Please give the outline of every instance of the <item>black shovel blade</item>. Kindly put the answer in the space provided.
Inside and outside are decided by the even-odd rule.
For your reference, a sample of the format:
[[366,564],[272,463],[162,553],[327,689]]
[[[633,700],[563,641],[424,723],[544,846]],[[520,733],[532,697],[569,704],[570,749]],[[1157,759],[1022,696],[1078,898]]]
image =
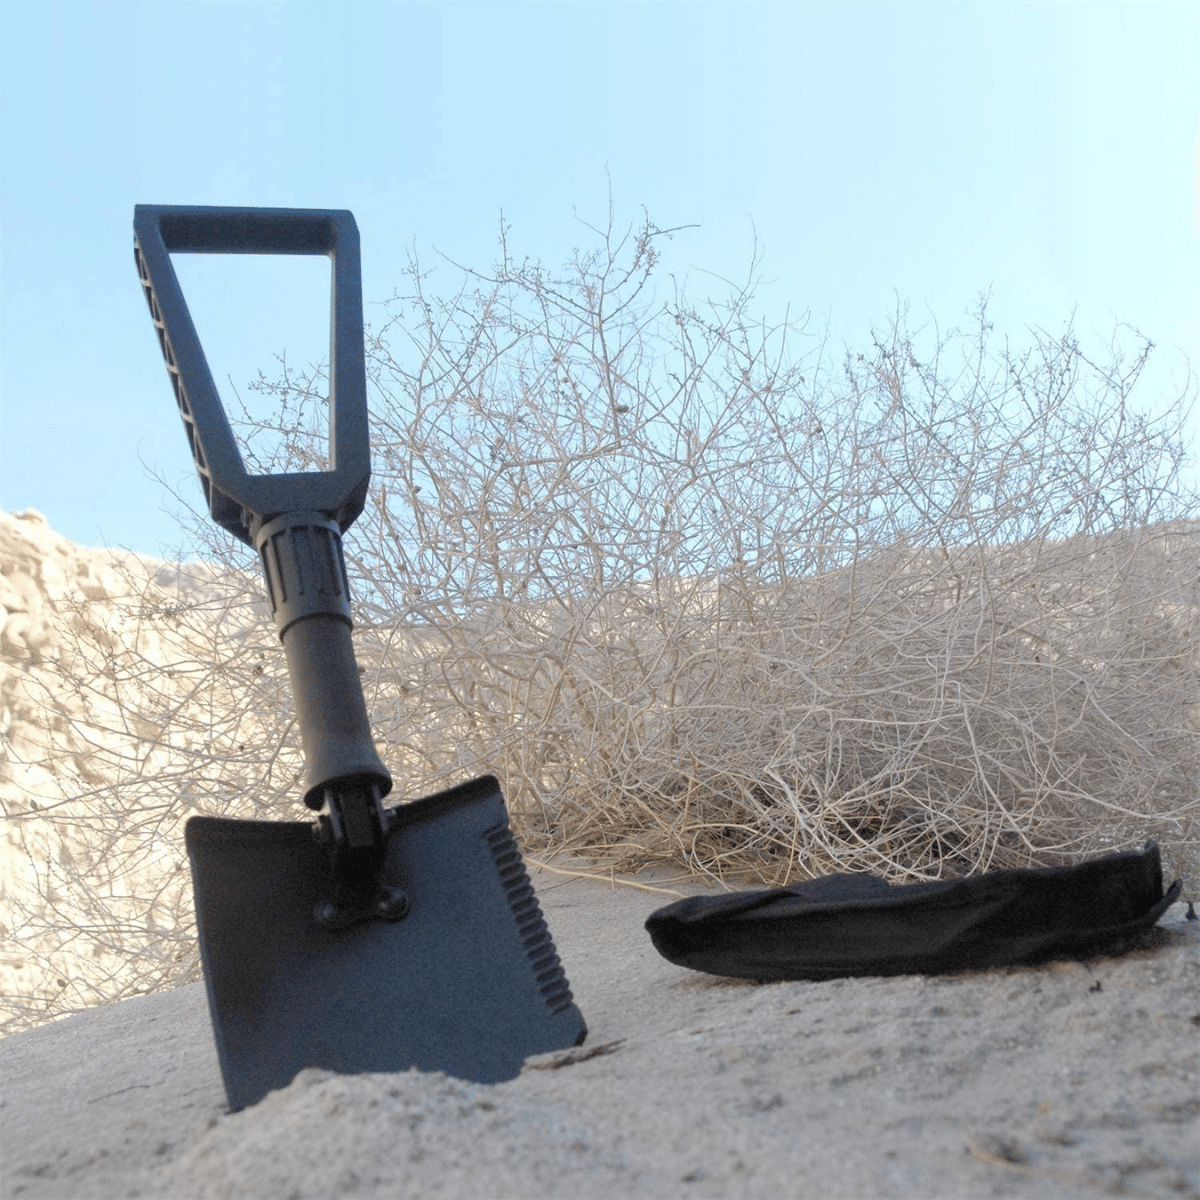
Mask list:
[[186,826],[201,951],[216,1045],[230,1107],[236,1111],[289,1084],[300,1069],[315,1067],[345,1073],[402,1071],[414,1067],[488,1084],[514,1078],[529,1055],[580,1045],[587,1034],[509,826],[504,800],[495,777],[488,776],[396,808],[382,881],[405,890],[412,908],[399,922],[370,921],[333,933],[317,923],[313,911],[329,894],[330,867],[310,824],[195,817]]

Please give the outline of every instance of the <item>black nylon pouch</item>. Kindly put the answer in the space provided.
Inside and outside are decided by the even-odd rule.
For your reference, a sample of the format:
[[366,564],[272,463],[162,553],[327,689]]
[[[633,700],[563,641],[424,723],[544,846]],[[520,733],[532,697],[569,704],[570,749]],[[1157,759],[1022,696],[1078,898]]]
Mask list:
[[822,980],[842,977],[944,973],[1099,954],[1152,927],[1183,890],[1179,879],[1164,894],[1159,847],[1151,840],[1143,849],[1115,854],[1069,866],[996,871],[954,880],[896,886],[869,874],[838,874],[775,889],[712,897],[688,897],[651,913],[645,925],[658,952],[676,964],[718,975],[759,980]]

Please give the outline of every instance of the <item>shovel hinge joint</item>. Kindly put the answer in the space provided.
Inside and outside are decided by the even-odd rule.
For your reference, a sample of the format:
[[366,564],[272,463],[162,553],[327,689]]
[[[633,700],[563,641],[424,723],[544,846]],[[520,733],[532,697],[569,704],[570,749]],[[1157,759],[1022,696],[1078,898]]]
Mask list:
[[408,914],[410,903],[404,890],[383,882],[383,864],[392,823],[392,812],[382,806],[380,785],[366,778],[325,789],[325,807],[315,827],[315,836],[325,849],[330,867],[330,885],[327,894],[314,909],[315,920],[327,930],[336,931],[369,920],[398,921]]

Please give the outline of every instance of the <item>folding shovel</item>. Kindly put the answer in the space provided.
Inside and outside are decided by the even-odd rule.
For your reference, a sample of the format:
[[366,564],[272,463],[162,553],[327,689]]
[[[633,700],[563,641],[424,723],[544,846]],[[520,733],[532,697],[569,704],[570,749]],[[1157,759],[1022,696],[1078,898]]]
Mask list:
[[[304,803],[319,816],[307,823],[192,817],[185,831],[211,1018],[228,1100],[234,1110],[253,1104],[309,1066],[345,1073],[398,1071],[416,1067],[487,1083],[515,1077],[528,1055],[580,1044],[587,1034],[513,837],[499,783],[490,775],[394,808],[382,804],[393,783],[374,746],[351,642],[351,616],[341,537],[363,508],[370,476],[358,231],[349,211],[138,205],[134,215],[135,258],[210,513],[225,529],[256,549],[287,663],[306,764]],[[333,260],[328,471],[256,476],[246,471],[171,263],[170,253],[321,254]]]

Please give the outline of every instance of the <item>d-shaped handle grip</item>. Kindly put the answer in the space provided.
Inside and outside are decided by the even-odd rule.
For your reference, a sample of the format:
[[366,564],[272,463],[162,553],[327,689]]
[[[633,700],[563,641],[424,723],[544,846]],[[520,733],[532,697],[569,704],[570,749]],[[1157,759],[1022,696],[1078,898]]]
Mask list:
[[[257,208],[137,205],[134,216],[135,254],[138,270],[212,519],[252,546],[255,528],[283,513],[302,511],[324,513],[344,532],[362,511],[371,471],[365,381],[359,235],[350,211]],[[170,252],[189,253],[325,255],[332,260],[329,451],[330,471],[256,475],[248,473],[217,391],[171,260]]]
[[[353,216],[349,211],[138,205],[134,213],[135,259],[211,515],[219,524],[258,550],[276,623],[286,653],[306,760],[305,803],[317,810],[328,800],[347,829],[335,834],[340,850],[353,856],[365,847],[379,849],[387,839],[380,799],[393,785],[374,747],[352,647],[349,593],[340,537],[362,510],[371,473],[366,402],[359,239]],[[330,370],[330,471],[261,475],[248,474],[213,380],[169,256],[172,251],[189,253],[300,254],[329,256],[333,265]]]

